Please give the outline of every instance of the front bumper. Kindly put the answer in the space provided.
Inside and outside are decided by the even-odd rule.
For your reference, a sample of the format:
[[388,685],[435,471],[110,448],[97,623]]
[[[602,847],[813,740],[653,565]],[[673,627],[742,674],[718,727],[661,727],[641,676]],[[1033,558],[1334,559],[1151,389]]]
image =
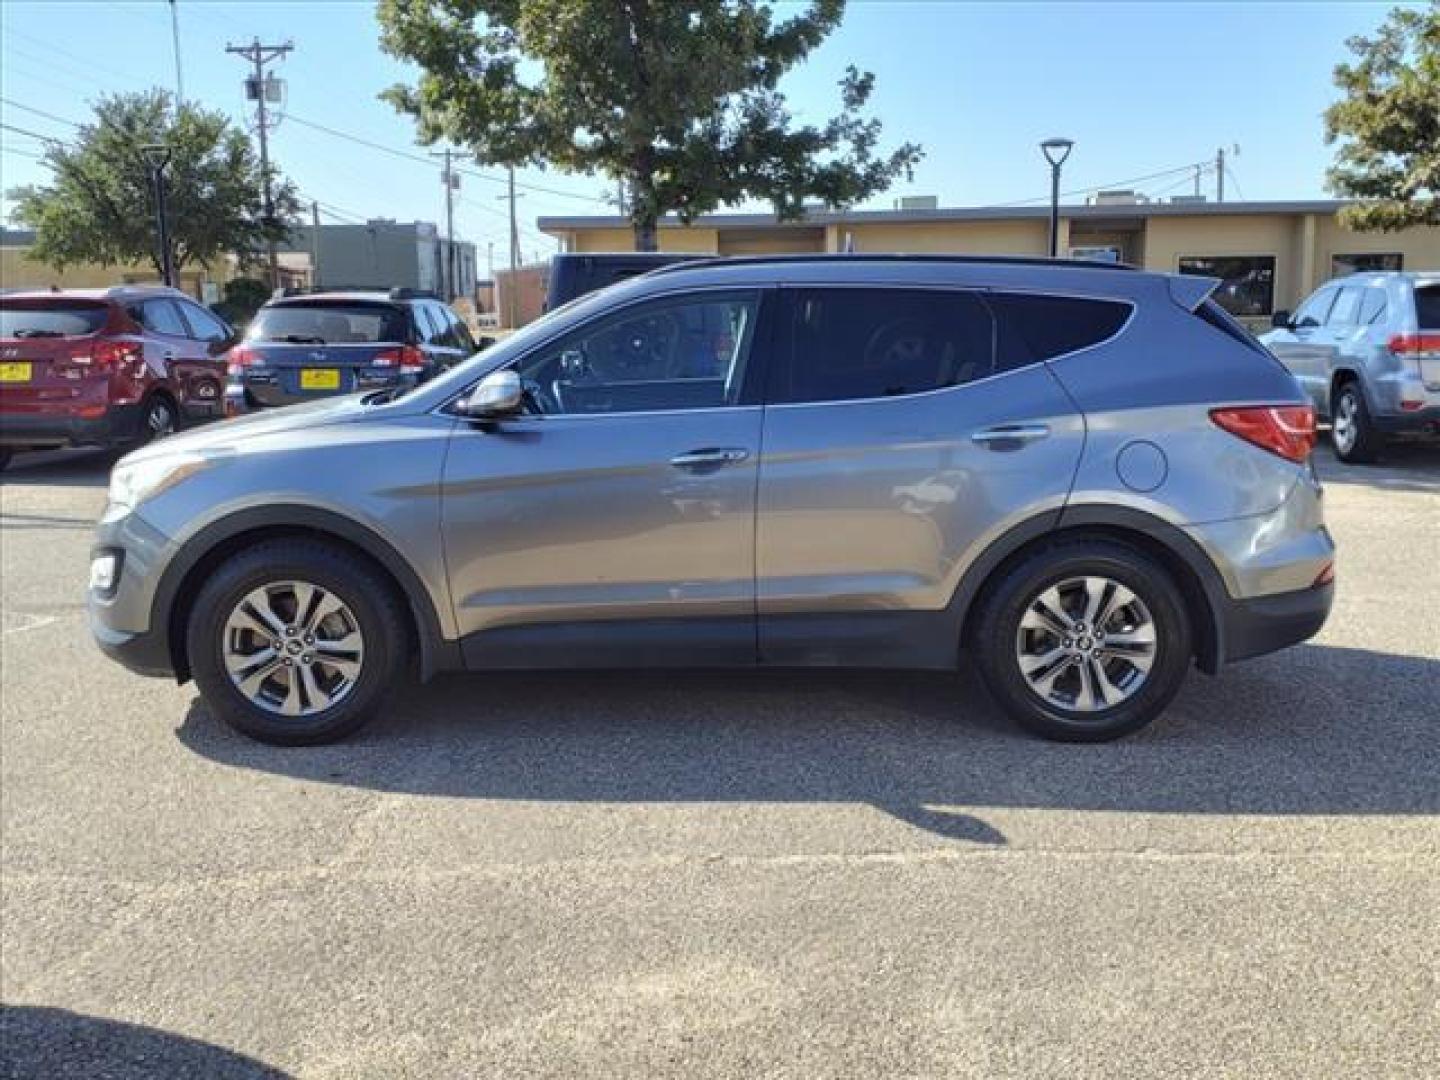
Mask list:
[[1319,632],[1327,618],[1333,603],[1334,584],[1326,584],[1297,591],[1241,600],[1229,600],[1222,615],[1224,639],[1225,661],[1232,662],[1271,653],[1309,639]]
[[103,653],[139,675],[174,678],[176,672],[170,646],[168,625],[155,618],[154,607],[159,578],[174,551],[170,540],[133,511],[113,516],[109,508],[97,527],[91,559],[104,555],[117,555],[118,569],[112,588],[105,591],[90,588],[87,598],[88,618],[92,635]]
[[103,415],[93,418],[85,418],[63,413],[0,413],[0,445],[37,448],[48,447],[95,445],[110,446],[133,440],[138,434],[142,408],[139,403],[109,406]]

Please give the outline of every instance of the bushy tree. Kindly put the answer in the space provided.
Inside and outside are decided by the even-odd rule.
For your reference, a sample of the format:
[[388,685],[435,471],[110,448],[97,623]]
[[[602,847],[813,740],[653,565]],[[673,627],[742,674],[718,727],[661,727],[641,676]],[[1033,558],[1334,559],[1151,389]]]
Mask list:
[[782,20],[761,0],[379,0],[380,41],[387,52],[417,64],[423,71],[416,86],[394,86],[383,95],[398,109],[416,118],[422,141],[445,139],[470,148],[482,163],[518,166],[537,164],[623,180],[638,250],[654,250],[659,216],[673,211],[686,221],[720,206],[752,198],[770,202],[782,218],[802,217],[807,200],[842,208],[882,191],[919,161],[921,149],[909,142],[886,154],[879,150],[881,124],[861,114],[873,88],[873,76],[850,67],[841,81],[840,115],[820,125],[797,125],[777,84],[840,24],[845,0],[818,0],[798,14]]
[[1335,165],[1328,171],[1329,186],[1338,194],[1362,200],[1342,213],[1342,220],[1352,228],[1368,231],[1393,231],[1416,225],[1440,225],[1440,0],[1433,0],[1426,10],[1394,9],[1373,37],[1355,36],[1346,43],[1356,59],[1336,66],[1334,80],[1346,96],[1326,110],[1325,125],[1327,143],[1339,142]]
[[108,266],[148,260],[161,271],[149,169],[140,148],[148,144],[165,144],[172,152],[166,174],[169,233],[175,269],[196,263],[208,264],[230,252],[251,263],[268,239],[282,240],[299,213],[293,188],[286,182],[274,182],[274,217],[264,215],[261,166],[246,134],[233,128],[222,113],[206,111],[188,103],[172,110],[169,94],[158,90],[105,97],[95,106],[93,119],[69,142],[48,144],[43,158],[54,174],[52,184],[13,189],[8,195],[17,202],[11,216],[14,223],[36,229],[37,237],[30,256],[58,268],[88,261]]

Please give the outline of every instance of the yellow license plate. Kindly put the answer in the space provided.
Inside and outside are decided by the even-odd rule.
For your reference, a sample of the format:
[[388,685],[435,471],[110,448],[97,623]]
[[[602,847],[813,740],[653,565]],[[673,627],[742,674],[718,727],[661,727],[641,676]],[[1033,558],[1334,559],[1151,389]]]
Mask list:
[[0,364],[0,382],[14,383],[19,382],[29,382],[32,378],[32,364],[28,362],[8,362]]
[[338,389],[340,385],[340,372],[336,369],[302,369],[300,376],[300,388],[306,390],[331,390]]

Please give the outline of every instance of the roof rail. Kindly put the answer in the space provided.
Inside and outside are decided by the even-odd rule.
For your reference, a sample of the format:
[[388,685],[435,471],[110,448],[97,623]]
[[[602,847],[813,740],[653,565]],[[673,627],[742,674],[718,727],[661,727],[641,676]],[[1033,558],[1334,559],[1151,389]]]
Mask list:
[[367,293],[382,294],[393,300],[416,299],[414,298],[439,299],[438,295],[431,291],[404,287],[390,287],[371,285],[337,284],[328,284],[316,286],[289,286],[275,289],[271,295],[272,299],[335,293]]
[[948,263],[990,265],[1028,265],[1070,268],[1133,271],[1139,269],[1127,263],[1057,257],[1009,255],[871,253],[817,253],[728,256],[715,256],[698,261],[682,262],[657,268],[652,274],[669,273],[711,264],[738,265],[763,265],[842,260],[854,262]]

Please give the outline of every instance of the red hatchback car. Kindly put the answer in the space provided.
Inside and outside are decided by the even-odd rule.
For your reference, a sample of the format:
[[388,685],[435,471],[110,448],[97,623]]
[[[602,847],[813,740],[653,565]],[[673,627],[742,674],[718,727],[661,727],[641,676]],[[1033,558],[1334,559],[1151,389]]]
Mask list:
[[170,433],[184,420],[219,416],[222,412],[225,371],[222,355],[236,339],[231,327],[180,291],[158,286],[122,286],[109,289],[15,292],[0,296],[0,469],[17,450],[80,445],[133,446]]

